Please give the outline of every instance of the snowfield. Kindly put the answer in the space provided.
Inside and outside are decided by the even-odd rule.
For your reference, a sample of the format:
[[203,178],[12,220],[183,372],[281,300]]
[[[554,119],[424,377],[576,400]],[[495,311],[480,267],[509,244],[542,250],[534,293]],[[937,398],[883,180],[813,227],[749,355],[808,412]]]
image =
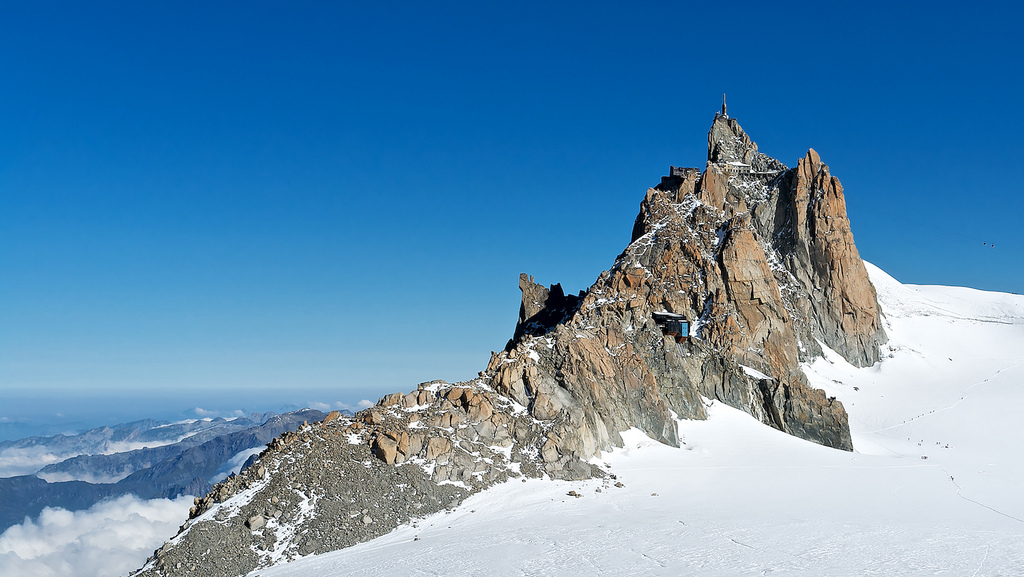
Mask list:
[[625,432],[626,447],[596,459],[625,486],[614,487],[615,480],[510,482],[471,497],[453,511],[432,516],[380,538],[351,548],[252,573],[263,577],[457,575],[969,575],[1024,575],[1024,419],[1024,297],[962,288],[901,285],[879,269],[867,265],[884,311],[890,340],[881,362],[870,368],[855,369],[833,353],[804,366],[812,383],[841,399],[849,412],[855,452],[831,450],[778,432],[721,403],[711,403],[708,421],[680,421],[681,449],[660,445],[636,431]]

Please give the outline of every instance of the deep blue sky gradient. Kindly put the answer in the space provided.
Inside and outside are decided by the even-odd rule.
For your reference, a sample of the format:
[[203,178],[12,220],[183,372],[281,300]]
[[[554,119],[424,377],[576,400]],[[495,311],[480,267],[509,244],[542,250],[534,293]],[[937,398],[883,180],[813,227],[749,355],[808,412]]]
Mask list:
[[904,282],[958,285],[1020,293],[1024,287],[1024,243],[1016,219],[1022,211],[1021,158],[1024,11],[1018,3],[588,3],[36,2],[0,5],[0,396],[0,419],[15,420],[111,409],[113,397],[129,398],[125,416],[198,407],[261,409],[316,401],[353,403],[435,378],[470,378],[511,335],[518,309],[520,271],[573,291],[586,288],[627,244],[639,201],[670,165],[704,166],[706,133],[724,91],[735,115],[762,150],[790,165],[813,146],[843,183],[860,254]]

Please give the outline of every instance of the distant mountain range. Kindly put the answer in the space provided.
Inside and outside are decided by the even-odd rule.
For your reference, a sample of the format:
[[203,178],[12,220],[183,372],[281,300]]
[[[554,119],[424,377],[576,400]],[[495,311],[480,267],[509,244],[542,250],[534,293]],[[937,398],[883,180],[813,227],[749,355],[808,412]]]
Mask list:
[[0,474],[10,475],[0,479],[0,531],[37,515],[46,507],[59,507],[74,511],[87,508],[101,500],[131,493],[141,498],[171,498],[183,495],[205,495],[212,487],[212,483],[241,469],[245,460],[277,436],[296,429],[304,422],[322,420],[326,415],[318,410],[305,409],[284,414],[258,413],[245,417],[189,420],[177,422],[146,420],[92,429],[80,434],[28,438],[0,443]]

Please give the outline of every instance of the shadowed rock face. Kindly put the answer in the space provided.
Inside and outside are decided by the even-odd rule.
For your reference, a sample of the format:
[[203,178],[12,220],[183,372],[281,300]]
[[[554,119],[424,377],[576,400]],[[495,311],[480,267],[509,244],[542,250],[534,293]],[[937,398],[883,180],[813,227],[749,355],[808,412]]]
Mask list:
[[[629,245],[587,291],[567,296],[559,285],[543,286],[524,274],[518,279],[523,298],[514,336],[475,380],[454,384],[438,381],[421,384],[414,392],[391,394],[351,419],[335,415],[276,440],[248,469],[218,485],[196,505],[179,535],[150,559],[143,571],[146,575],[235,575],[300,555],[340,548],[381,535],[403,522],[440,509],[494,483],[521,476],[573,479],[604,475],[586,462],[598,452],[622,445],[620,432],[634,426],[666,444],[679,446],[675,418],[706,419],[704,398],[720,400],[794,436],[839,449],[852,450],[846,412],[841,403],[810,387],[798,363],[820,353],[819,340],[860,366],[873,363],[885,336],[880,327],[875,294],[852,240],[841,186],[812,150],[793,170],[761,153],[735,120],[718,114],[711,128],[706,169],[675,169],[644,196]],[[685,315],[691,322],[690,338],[679,344],[655,322],[655,312]],[[209,557],[226,561],[215,568],[205,563]]]

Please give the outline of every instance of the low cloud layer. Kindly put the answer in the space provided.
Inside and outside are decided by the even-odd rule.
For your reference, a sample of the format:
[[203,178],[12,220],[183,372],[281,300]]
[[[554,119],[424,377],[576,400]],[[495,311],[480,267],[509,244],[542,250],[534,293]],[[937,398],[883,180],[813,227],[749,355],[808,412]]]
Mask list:
[[129,495],[98,504],[85,511],[72,512],[62,509],[46,508],[38,518],[10,527],[0,537],[0,575],[28,577],[109,577],[123,575],[140,567],[156,548],[176,533],[178,527],[184,520],[192,503],[191,495],[172,500],[164,499],[142,500]]
[[346,410],[354,412],[373,406],[374,403],[368,400],[362,400],[353,405],[339,401],[332,404],[318,401],[312,401],[307,404],[309,408],[325,412],[329,412],[333,410]]
[[[134,441],[111,441],[101,438],[94,444],[76,443],[69,448],[58,443],[51,444],[43,443],[26,447],[10,447],[0,451],[0,477],[7,477],[32,474],[49,465],[83,454],[112,454],[146,448],[158,447],[178,442],[191,435],[186,435],[175,438],[142,442]],[[100,475],[96,477],[69,475],[65,473],[39,475],[49,482],[72,480],[76,479],[91,482],[114,482],[127,475],[127,473],[113,480],[108,476]]]
[[245,412],[238,409],[231,411],[208,410],[197,406],[193,411],[199,418],[217,418],[219,417],[232,418],[245,416]]
[[209,481],[211,484],[219,482],[225,479],[232,474],[236,475],[240,473],[242,467],[251,456],[259,454],[267,448],[264,444],[260,446],[244,450],[236,454],[221,466],[217,473]]
[[62,461],[72,455],[56,454],[49,452],[47,447],[12,447],[0,451],[0,477],[7,477],[32,474],[47,465]]

